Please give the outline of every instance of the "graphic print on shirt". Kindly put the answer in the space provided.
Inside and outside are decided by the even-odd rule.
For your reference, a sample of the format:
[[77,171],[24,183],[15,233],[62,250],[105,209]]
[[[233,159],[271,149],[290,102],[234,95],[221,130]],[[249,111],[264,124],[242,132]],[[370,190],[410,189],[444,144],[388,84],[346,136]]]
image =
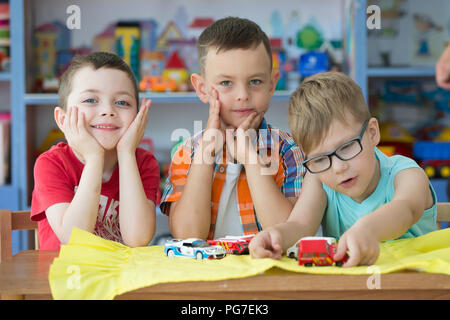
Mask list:
[[[119,219],[118,215],[119,205],[119,201],[108,197],[104,195],[100,195],[99,204],[99,208],[96,223],[94,230],[94,234],[108,240],[117,241],[123,243],[120,231]],[[78,187],[75,185],[74,191],[75,193]]]

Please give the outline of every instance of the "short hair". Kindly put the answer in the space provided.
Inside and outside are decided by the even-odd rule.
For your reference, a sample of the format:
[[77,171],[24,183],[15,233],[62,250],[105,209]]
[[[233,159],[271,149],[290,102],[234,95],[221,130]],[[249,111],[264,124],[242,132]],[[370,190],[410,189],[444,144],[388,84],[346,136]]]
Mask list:
[[137,106],[139,109],[139,93],[135,76],[128,64],[120,57],[118,55],[106,52],[95,52],[85,56],[75,56],[67,69],[62,75],[58,91],[59,103],[59,107],[66,109],[67,105],[67,99],[72,89],[72,81],[74,76],[77,71],[87,66],[91,67],[95,70],[102,68],[107,68],[119,70],[125,72],[132,83],[136,100]]
[[335,72],[324,72],[308,77],[301,84],[290,96],[288,112],[289,124],[291,132],[295,142],[299,145],[306,154],[314,147],[318,145],[324,139],[333,120],[337,120],[342,122],[348,124],[348,115],[352,115],[356,120],[362,123],[371,117],[370,113],[360,87],[349,77],[343,73]]
[[255,48],[262,43],[264,46],[270,60],[270,67],[272,70],[272,53],[269,38],[255,22],[244,18],[232,17],[226,17],[216,21],[206,28],[199,37],[197,46],[198,50],[198,59],[200,71],[203,75],[205,70],[205,59],[209,49],[215,48],[217,52],[226,51],[233,49],[248,49]]

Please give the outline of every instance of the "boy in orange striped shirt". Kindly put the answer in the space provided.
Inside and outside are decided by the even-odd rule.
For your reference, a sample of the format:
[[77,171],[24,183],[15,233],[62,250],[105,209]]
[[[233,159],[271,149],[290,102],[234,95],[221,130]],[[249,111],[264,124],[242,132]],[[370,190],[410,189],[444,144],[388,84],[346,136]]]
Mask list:
[[161,201],[161,210],[169,216],[169,224],[172,235],[177,238],[195,237],[205,239],[219,238],[228,235],[244,235],[253,234],[264,228],[286,221],[300,192],[303,173],[301,151],[288,133],[270,126],[264,119],[280,73],[272,68],[272,57],[269,40],[257,24],[246,19],[229,17],[217,21],[204,30],[198,43],[200,74],[192,74],[191,80],[198,96],[205,103],[209,103],[209,118],[205,130],[183,143],[174,154]]

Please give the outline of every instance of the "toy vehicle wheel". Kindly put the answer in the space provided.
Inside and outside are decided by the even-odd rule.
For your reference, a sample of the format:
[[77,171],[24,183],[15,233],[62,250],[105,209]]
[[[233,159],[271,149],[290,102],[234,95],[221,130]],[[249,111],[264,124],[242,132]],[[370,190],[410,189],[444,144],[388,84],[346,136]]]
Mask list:
[[335,262],[335,265],[338,267],[342,267],[343,266],[343,262],[342,261],[339,261]]
[[433,178],[436,174],[436,171],[434,167],[432,166],[426,166],[425,165],[424,170],[429,178]]
[[308,262],[310,263],[305,263],[304,266],[308,267],[312,267],[313,265],[313,263],[312,263]]
[[295,259],[295,253],[291,252],[289,254],[289,258]]
[[175,255],[172,249],[171,249],[167,251],[167,256],[170,258],[174,258],[175,256]]
[[196,259],[198,260],[202,260],[203,258],[203,254],[201,252],[197,252],[196,255]]
[[439,169],[439,173],[442,178],[446,178],[450,177],[450,166],[448,165],[442,165]]

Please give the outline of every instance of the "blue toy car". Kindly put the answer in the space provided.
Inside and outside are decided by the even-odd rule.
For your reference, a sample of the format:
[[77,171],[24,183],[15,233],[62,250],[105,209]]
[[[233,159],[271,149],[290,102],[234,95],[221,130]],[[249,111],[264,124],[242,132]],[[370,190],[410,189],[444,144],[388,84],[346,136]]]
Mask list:
[[183,239],[185,240],[177,239],[172,239],[167,241],[165,245],[164,252],[169,258],[178,257],[187,257],[194,258],[198,260],[207,259],[220,259],[225,257],[226,253],[225,249],[221,246],[217,245],[209,245],[206,241],[199,239],[195,238]]

